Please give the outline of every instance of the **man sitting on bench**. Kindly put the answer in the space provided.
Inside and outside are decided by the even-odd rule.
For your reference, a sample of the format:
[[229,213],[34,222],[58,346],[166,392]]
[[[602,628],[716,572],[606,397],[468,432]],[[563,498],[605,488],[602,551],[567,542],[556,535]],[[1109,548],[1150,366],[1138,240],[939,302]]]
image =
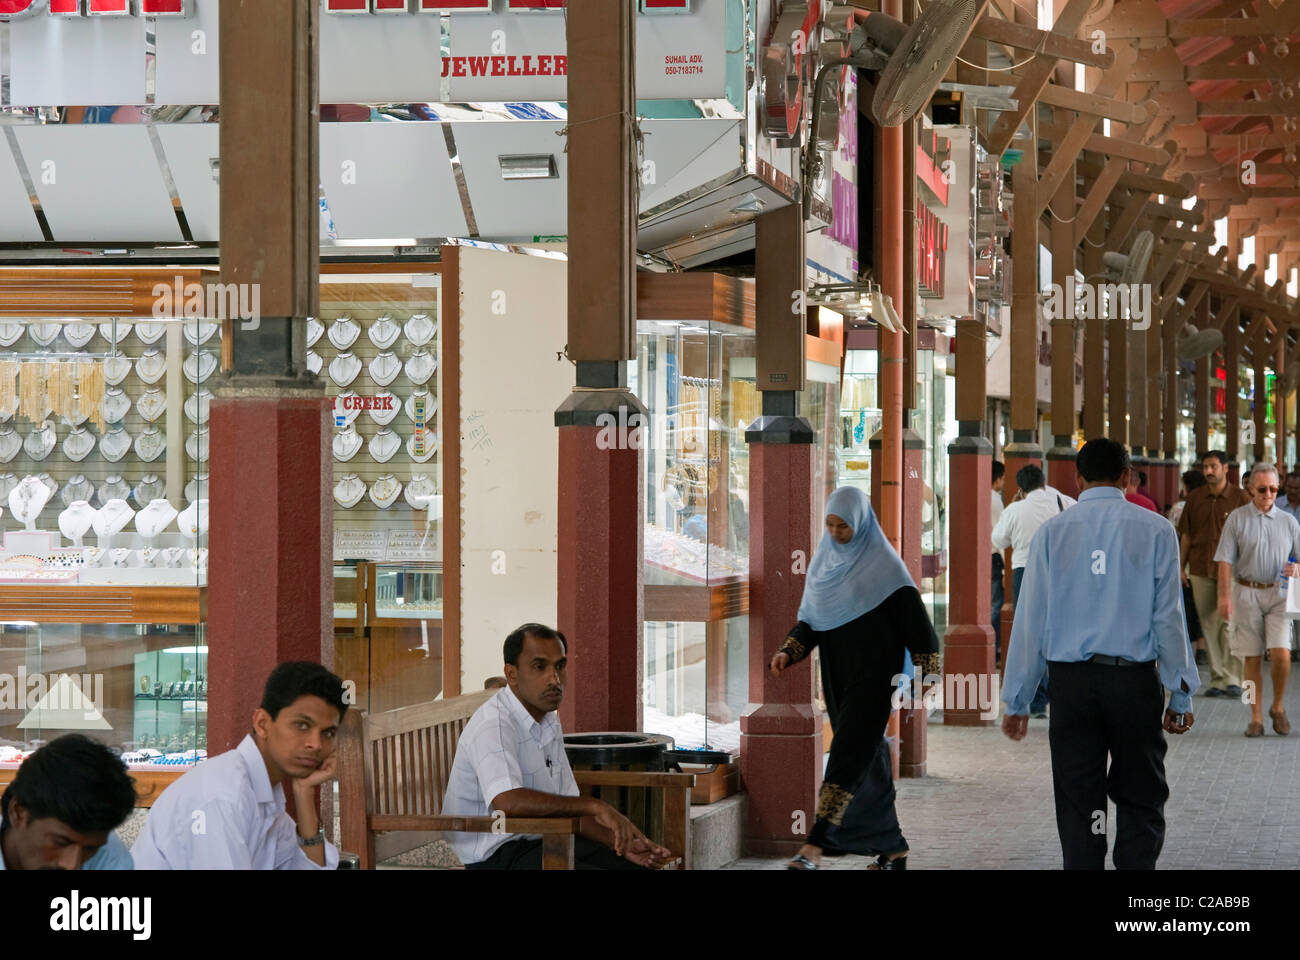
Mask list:
[[[575,837],[574,865],[577,869],[632,870],[661,865],[672,857],[670,851],[648,840],[628,819],[601,800],[581,796],[566,755],[557,710],[561,702],[566,681],[567,643],[562,633],[540,624],[528,623],[508,635],[503,649],[507,686],[477,709],[461,733],[442,810],[443,816],[499,816],[514,818],[582,817],[580,835]],[[512,838],[506,834],[449,832],[448,841],[468,869],[542,869],[542,838],[535,836]]]

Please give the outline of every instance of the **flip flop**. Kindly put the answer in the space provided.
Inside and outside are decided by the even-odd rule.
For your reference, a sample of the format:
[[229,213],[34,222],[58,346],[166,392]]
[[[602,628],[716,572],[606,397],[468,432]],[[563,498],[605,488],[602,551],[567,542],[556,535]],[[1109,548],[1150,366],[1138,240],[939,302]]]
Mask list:
[[1273,728],[1278,735],[1287,736],[1291,731],[1291,727],[1285,709],[1279,710],[1269,709],[1269,715],[1273,722]]
[[787,863],[786,868],[790,870],[802,871],[815,870],[819,869],[820,865],[801,854],[797,854]]

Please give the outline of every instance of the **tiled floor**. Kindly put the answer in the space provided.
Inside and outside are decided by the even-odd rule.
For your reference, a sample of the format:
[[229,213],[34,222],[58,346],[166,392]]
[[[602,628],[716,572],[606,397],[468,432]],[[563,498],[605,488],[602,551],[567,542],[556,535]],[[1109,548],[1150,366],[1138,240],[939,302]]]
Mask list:
[[[898,781],[898,815],[911,847],[908,869],[1060,869],[1062,859],[1055,824],[1046,721],[1031,721],[1029,735],[1017,744],[1003,737],[999,727],[977,728],[945,727],[933,717],[928,728],[928,778]],[[1166,806],[1167,833],[1159,867],[1178,869],[1300,868],[1300,730],[1287,737],[1276,736],[1266,716],[1264,738],[1249,740],[1242,736],[1250,713],[1239,701],[1194,697],[1195,726],[1186,736],[1170,736],[1166,770],[1172,796]],[[1300,723],[1300,664],[1294,664],[1287,697],[1288,716]],[[734,862],[725,869],[782,869],[785,860],[746,858]],[[871,859],[847,857],[823,861],[829,869],[864,869]],[[1264,682],[1266,704],[1272,700],[1267,671]],[[1110,837],[1114,837],[1112,805]]]

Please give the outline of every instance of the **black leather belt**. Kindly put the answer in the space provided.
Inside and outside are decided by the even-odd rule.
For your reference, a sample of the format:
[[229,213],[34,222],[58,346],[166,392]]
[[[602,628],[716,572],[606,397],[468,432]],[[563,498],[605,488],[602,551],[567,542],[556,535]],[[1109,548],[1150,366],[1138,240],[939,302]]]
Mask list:
[[1148,666],[1155,661],[1139,662],[1112,656],[1098,654],[1089,658],[1089,663],[1111,666]]

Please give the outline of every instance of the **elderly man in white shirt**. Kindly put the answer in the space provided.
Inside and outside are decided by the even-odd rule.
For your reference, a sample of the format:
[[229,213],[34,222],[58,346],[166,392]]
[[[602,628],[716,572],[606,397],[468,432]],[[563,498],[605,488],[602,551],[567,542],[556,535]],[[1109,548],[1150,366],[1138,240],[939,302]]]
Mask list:
[[[1042,468],[1035,464],[1029,464],[1016,471],[1016,483],[1021,498],[1014,501],[1004,509],[994,528],[992,536],[993,546],[1000,551],[1012,547],[1013,593],[1012,604],[1014,609],[1018,604],[1021,584],[1029,554],[1029,544],[1042,525],[1050,519],[1076,503],[1074,499],[1048,486]],[[1048,701],[1045,677],[1030,705],[1030,717],[1045,718]]]
[[[606,803],[592,797],[581,797],[563,746],[563,735],[557,713],[566,684],[567,642],[561,633],[542,624],[528,623],[509,634],[503,649],[507,686],[477,709],[460,735],[442,811],[445,816],[493,816],[493,810],[512,818],[582,817],[580,835],[575,838],[574,862],[577,869],[635,869],[660,865],[671,857],[670,851],[649,841],[632,823]],[[541,869],[542,843],[540,836],[513,837],[507,834],[454,832],[446,836],[467,869]]]
[[[221,869],[290,870],[337,869],[339,851],[325,839],[319,822],[316,789],[335,776],[336,733],[347,708],[341,679],[317,663],[291,662],[278,665],[268,678],[260,706],[253,714],[253,730],[235,749],[204,761],[165,789],[153,806],[132,852],[137,869]],[[284,782],[290,782],[295,797],[296,821],[286,813]]]

